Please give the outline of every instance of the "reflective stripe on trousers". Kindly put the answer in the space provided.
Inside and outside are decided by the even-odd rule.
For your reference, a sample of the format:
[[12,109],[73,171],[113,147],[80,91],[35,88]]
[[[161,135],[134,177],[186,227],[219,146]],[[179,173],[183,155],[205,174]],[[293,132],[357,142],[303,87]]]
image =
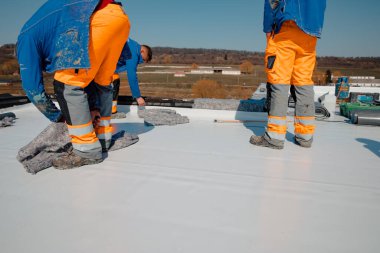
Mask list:
[[315,131],[315,127],[314,123],[315,117],[303,117],[295,116],[295,120],[294,124],[295,130],[295,135],[300,138],[307,141],[312,139],[313,135]]
[[107,149],[110,147],[112,135],[112,129],[113,129],[110,123],[111,121],[111,117],[103,117],[99,120],[101,120],[100,124],[95,130],[95,131],[100,142],[103,148]]
[[116,113],[117,111],[117,101],[112,101],[112,113]]
[[[71,141],[74,149],[83,153],[91,153],[91,151],[99,151],[100,144],[99,143],[98,139],[95,134],[92,124],[92,122],[91,121],[86,124],[81,126],[74,126],[68,125],[68,130],[69,134],[72,139]],[[85,155],[87,156],[85,157],[92,158],[98,158],[98,156],[94,157]]]

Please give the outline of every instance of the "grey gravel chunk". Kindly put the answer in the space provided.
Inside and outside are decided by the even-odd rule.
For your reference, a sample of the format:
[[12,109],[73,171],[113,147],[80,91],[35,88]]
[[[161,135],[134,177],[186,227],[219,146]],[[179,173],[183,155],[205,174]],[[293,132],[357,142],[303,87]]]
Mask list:
[[[37,137],[28,144],[19,150],[17,157],[17,159],[24,167],[28,173],[35,174],[43,170],[53,166],[53,160],[54,160],[62,156],[68,156],[72,151],[72,147],[71,140],[68,133],[67,125],[64,123],[51,123],[48,127],[41,132]],[[139,138],[135,135],[128,134],[124,131],[122,131],[112,136],[111,146],[108,152],[124,148],[138,142]]]
[[6,113],[1,113],[0,116],[0,127],[7,127],[11,126],[15,123],[16,115],[14,113],[10,112]]
[[111,115],[111,119],[121,119],[126,118],[126,113],[122,112],[119,112],[115,113]]
[[129,134],[124,131],[122,131],[117,133],[112,136],[111,145],[108,151],[110,152],[124,148],[134,144],[138,142],[139,141],[139,137],[136,135]]
[[28,144],[19,150],[17,157],[17,160],[22,163],[27,172],[34,174],[38,173],[39,171],[43,170],[52,166],[52,162],[54,159],[71,151],[72,147],[68,133],[67,127],[65,123],[51,123],[48,127],[43,130],[37,137]]
[[172,126],[180,124],[185,124],[190,122],[188,117],[178,114],[175,110],[167,109],[143,109],[145,110],[140,110],[138,111],[138,115],[139,117],[144,119],[144,122],[146,125],[157,126],[167,125]]
[[266,100],[267,99],[264,98],[260,99],[250,99],[246,100],[226,99],[195,99],[194,101],[193,108],[199,109],[220,110],[240,111],[251,112],[263,112],[264,110]]

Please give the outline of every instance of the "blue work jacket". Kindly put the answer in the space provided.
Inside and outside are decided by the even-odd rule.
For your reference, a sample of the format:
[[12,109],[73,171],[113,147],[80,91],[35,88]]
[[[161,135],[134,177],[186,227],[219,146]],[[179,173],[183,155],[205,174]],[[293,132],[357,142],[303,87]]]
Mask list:
[[131,39],[129,39],[124,47],[124,48],[125,53],[123,54],[127,56],[126,61],[126,62],[119,60],[118,67],[117,65],[116,73],[120,73],[126,71],[127,71],[127,76],[132,95],[135,99],[141,97],[141,91],[140,93],[139,83],[138,79],[137,72],[138,65],[144,63],[144,61],[141,54],[141,45],[135,41]]
[[99,0],[48,0],[26,23],[21,30],[17,43],[17,56],[20,66],[20,72],[22,81],[22,85],[30,101],[50,120],[57,122],[61,117],[61,112],[53,103],[45,92],[43,80],[43,72],[47,72],[51,73],[63,69],[86,69],[90,68],[90,62],[88,50],[89,44],[90,18],[99,2]]
[[313,36],[320,38],[321,36],[324,20],[324,15],[326,7],[326,0],[265,0],[264,13],[264,32],[269,33],[273,31],[277,33],[280,31],[282,23],[288,20],[294,20],[298,27],[306,33]]

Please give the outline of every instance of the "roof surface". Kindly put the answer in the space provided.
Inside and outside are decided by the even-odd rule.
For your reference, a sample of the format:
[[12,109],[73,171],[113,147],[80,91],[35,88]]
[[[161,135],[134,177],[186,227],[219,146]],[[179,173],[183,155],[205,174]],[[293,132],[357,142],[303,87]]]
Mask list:
[[61,172],[51,168],[34,175],[29,175],[15,158],[19,149],[40,133],[50,123],[30,104],[9,109],[18,116],[15,126],[0,129],[0,157],[1,161],[0,178],[0,252],[57,253],[77,252],[180,253],[232,253],[277,252],[288,253],[355,252],[378,253],[380,246],[380,127],[350,125],[337,115],[332,122],[317,122],[317,130],[313,147],[307,150],[293,144],[293,126],[290,120],[285,149],[280,151],[252,146],[248,141],[252,134],[263,134],[265,123],[259,122],[241,123],[214,123],[213,119],[265,119],[265,114],[189,109],[175,109],[179,113],[190,117],[190,124],[174,126],[148,127],[137,116],[135,107],[120,106],[121,111],[128,112],[127,119],[113,121],[117,129],[139,134],[140,139],[138,143],[123,150],[112,152],[103,163]]

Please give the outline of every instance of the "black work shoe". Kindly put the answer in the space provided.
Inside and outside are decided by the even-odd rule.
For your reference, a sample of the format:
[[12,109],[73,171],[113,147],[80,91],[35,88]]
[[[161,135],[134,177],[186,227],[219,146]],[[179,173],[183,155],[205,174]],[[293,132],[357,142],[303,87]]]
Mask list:
[[52,161],[53,166],[57,169],[63,170],[70,169],[87,165],[95,164],[99,163],[103,161],[103,159],[94,159],[84,158],[72,152],[69,153],[64,155],[57,158]]
[[252,144],[258,146],[266,147],[274,149],[283,149],[284,147],[283,145],[279,146],[270,143],[263,137],[265,136],[257,136],[253,135],[252,137],[251,135],[250,142]]
[[305,148],[311,148],[313,139],[312,139],[308,141],[295,137],[294,140],[295,144]]

